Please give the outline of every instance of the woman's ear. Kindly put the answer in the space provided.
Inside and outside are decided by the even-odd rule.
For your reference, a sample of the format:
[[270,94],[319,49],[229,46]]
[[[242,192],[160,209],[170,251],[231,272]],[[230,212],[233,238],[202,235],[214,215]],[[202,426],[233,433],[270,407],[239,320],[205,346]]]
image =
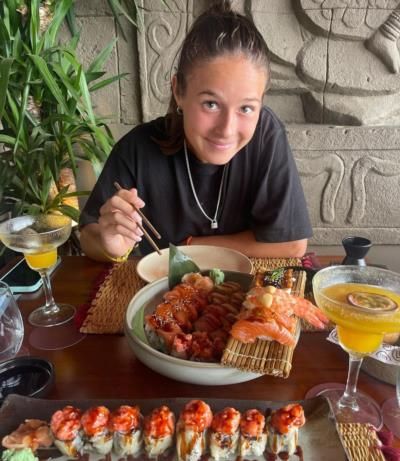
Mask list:
[[173,96],[175,100],[177,106],[179,106],[179,100],[178,83],[176,74],[175,73],[172,77],[171,81],[171,85]]

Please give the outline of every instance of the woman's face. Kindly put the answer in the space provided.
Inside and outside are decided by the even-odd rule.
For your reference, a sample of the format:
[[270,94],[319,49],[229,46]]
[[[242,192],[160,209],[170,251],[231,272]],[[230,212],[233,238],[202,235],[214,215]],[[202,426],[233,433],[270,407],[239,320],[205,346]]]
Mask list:
[[231,160],[237,152],[247,144],[253,136],[258,120],[267,81],[267,73],[265,69],[255,64],[244,55],[228,55],[197,63],[186,77],[186,89],[183,94],[179,94],[175,76],[172,83],[174,95],[178,106],[182,109],[185,137],[190,148],[201,162],[219,165],[225,164]]

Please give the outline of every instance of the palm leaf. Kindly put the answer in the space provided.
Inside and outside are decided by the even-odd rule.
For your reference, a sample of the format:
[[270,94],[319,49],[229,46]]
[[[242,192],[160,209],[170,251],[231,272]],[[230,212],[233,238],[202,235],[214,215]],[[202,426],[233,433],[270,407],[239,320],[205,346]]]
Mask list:
[[105,63],[108,59],[118,39],[114,39],[104,48],[100,52],[92,62],[87,70],[88,73],[95,72],[99,72],[103,67]]
[[37,69],[42,76],[48,88],[53,96],[60,105],[65,112],[68,112],[68,107],[59,86],[57,82],[52,75],[46,63],[42,57],[35,55],[28,55],[35,65]]
[[72,0],[58,0],[55,2],[56,6],[54,13],[53,19],[51,22],[44,35],[45,45],[46,48],[53,46],[56,40],[56,38],[59,32],[60,27],[66,16],[71,10],[72,4],[73,6]]
[[5,107],[7,90],[11,69],[14,59],[7,58],[2,60],[0,64],[0,120],[2,119],[2,115]]
[[116,75],[112,77],[106,79],[91,86],[90,87],[90,92],[94,92],[102,88],[111,84],[116,81],[118,81],[130,74],[128,73],[121,73],[123,74]]

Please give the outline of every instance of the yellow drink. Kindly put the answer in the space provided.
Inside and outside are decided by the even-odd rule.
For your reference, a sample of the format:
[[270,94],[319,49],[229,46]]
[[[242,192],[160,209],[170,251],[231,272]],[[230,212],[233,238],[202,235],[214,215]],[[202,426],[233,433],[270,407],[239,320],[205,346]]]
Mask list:
[[[377,350],[381,344],[385,333],[400,332],[400,295],[389,290],[366,284],[340,283],[325,288],[316,296],[318,304],[332,322],[336,324],[340,343],[345,350],[352,353],[367,355]],[[361,304],[355,305],[351,303],[355,300]],[[371,303],[366,302],[369,297]]]
[[47,269],[51,267],[56,263],[57,257],[57,248],[49,251],[45,251],[40,253],[28,254],[25,253],[24,255],[27,262],[30,267],[35,270],[40,270]]

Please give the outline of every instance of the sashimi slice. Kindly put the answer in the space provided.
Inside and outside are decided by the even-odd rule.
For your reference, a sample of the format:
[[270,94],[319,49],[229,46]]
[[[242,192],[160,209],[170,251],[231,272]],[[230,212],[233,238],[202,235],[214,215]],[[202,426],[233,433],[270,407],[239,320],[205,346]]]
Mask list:
[[252,321],[241,319],[233,324],[230,334],[233,338],[244,343],[252,343],[256,341],[256,339],[271,340],[275,340],[284,345],[295,346],[296,342],[294,335],[287,329],[272,319],[267,321],[260,321],[254,320]]

